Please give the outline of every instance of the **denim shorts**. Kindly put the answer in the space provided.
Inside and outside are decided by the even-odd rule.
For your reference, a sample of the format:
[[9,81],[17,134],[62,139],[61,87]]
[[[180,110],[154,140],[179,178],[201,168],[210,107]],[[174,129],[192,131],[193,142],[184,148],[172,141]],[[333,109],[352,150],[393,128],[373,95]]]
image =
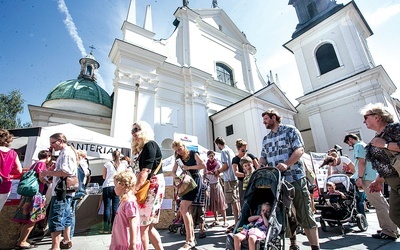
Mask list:
[[58,201],[56,196],[53,196],[50,203],[49,215],[48,219],[49,229],[50,233],[55,232],[66,230],[64,229],[72,225],[72,216],[75,216],[74,215],[71,208],[72,202],[72,197],[70,196],[66,196],[66,198]]

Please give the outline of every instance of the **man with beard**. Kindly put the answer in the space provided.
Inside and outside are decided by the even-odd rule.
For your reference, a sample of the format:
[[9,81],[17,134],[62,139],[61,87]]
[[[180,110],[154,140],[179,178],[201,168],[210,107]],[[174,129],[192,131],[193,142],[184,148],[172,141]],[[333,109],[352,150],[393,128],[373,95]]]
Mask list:
[[[299,225],[303,228],[313,250],[320,249],[319,244],[318,227],[311,209],[311,201],[307,185],[305,170],[302,162],[300,158],[304,152],[304,144],[300,133],[297,128],[291,125],[281,125],[281,117],[276,110],[271,109],[262,113],[263,123],[270,131],[264,138],[262,144],[262,148],[260,160],[261,165],[273,166],[280,170],[287,181],[293,185],[295,190],[295,197],[293,200],[293,204],[296,211],[296,218]],[[291,245],[289,250],[295,250],[300,249],[296,242],[295,234],[291,239]]]

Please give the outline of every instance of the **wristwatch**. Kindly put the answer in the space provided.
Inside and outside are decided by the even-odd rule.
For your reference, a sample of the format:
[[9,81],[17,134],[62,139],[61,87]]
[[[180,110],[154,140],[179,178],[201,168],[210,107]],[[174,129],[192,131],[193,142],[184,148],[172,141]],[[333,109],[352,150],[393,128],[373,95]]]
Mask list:
[[385,149],[388,149],[388,143],[385,143],[384,146]]

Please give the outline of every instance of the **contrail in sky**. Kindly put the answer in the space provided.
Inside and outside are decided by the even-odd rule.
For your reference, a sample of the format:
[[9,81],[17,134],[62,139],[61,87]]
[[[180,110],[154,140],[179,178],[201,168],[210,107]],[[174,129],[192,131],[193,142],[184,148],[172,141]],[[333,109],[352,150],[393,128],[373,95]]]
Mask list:
[[65,13],[66,17],[64,21],[64,23],[70,35],[76,43],[82,55],[82,57],[86,56],[87,54],[83,45],[83,42],[79,35],[77,31],[77,29],[69,12],[64,0],[59,0],[58,3],[58,7],[61,13]]
[[[58,0],[58,8],[60,12],[65,14],[66,18],[65,17],[64,23],[70,35],[75,42],[77,46],[81,53],[82,57],[84,57],[88,55],[84,47],[83,42],[78,33],[77,29],[66,5],[64,0]],[[98,71],[97,69],[96,71],[96,75],[98,84],[103,88],[105,88],[105,85],[102,77]]]

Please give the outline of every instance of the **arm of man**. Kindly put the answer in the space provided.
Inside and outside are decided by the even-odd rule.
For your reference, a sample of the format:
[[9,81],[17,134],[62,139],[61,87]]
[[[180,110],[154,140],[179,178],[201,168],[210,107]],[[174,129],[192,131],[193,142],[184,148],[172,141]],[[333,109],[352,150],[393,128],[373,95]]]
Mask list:
[[283,163],[279,163],[277,167],[280,171],[286,171],[289,167],[293,165],[300,159],[304,152],[304,148],[303,147],[299,147],[294,150],[292,154],[289,158],[288,160],[287,160]]
[[356,183],[357,187],[362,187],[362,178],[364,175],[366,168],[366,162],[364,158],[358,158],[358,177]]

